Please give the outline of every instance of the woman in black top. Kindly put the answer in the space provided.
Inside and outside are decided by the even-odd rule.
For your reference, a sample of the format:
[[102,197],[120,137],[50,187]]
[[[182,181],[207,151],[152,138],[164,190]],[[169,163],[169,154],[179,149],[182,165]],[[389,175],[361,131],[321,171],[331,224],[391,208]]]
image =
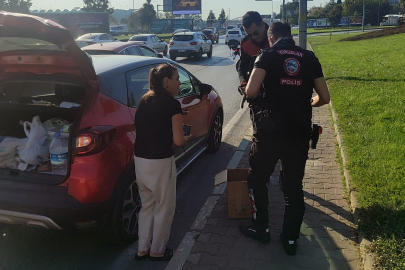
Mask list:
[[135,117],[136,136],[135,147],[135,165],[136,179],[142,204],[139,215],[138,246],[138,252],[134,259],[143,260],[148,258],[152,260],[170,260],[174,250],[166,248],[175,211],[176,187],[176,178],[177,174],[174,157],[173,143],[178,146],[184,145],[190,136],[183,137],[181,104],[173,97],[178,94],[180,85],[179,75],[177,69],[169,64],[164,64],[151,70],[149,76],[150,90],[140,100]]

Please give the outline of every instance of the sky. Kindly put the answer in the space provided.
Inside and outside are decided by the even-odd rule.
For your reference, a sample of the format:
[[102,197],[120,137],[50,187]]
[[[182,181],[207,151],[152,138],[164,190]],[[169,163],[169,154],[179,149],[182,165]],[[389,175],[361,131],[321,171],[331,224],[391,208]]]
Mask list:
[[[247,11],[252,10],[257,11],[261,14],[271,14],[273,8],[273,12],[279,13],[280,9],[280,5],[282,5],[282,0],[274,1],[237,0],[202,0],[202,18],[206,19],[211,9],[217,17],[223,7],[227,16],[230,11],[230,18],[234,18],[241,17]],[[32,5],[31,10],[51,9],[55,10],[71,9],[77,7],[83,7],[83,0],[51,0],[53,1],[45,0],[31,0]],[[130,9],[134,7],[136,9],[141,7],[145,0],[110,0],[111,6],[116,9]],[[308,1],[308,9],[313,6],[318,6],[325,5],[329,0],[314,0],[312,1]],[[156,7],[156,5],[163,5],[163,0],[152,0],[152,4]],[[160,11],[163,8],[159,6]],[[285,0],[287,2],[292,0]]]

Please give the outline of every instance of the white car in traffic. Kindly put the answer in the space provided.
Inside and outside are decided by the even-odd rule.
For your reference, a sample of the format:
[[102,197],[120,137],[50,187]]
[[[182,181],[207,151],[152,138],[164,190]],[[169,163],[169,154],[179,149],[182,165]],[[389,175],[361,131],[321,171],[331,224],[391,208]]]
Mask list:
[[89,34],[85,34],[77,38],[76,41],[77,44],[80,48],[83,47],[94,44],[98,43],[117,42],[121,42],[112,36],[112,35],[104,33],[87,33]]
[[201,60],[203,54],[207,54],[208,57],[212,57],[213,48],[212,41],[208,38],[201,32],[181,32],[183,33],[178,33],[174,35],[170,41],[170,47],[169,52],[171,60],[175,60],[178,57],[189,57],[194,56],[197,60]]
[[155,50],[160,53],[163,53],[164,56],[166,56],[168,51],[168,43],[156,35],[154,34],[142,34],[140,35],[135,35],[131,37],[128,41],[141,41],[145,43],[145,45],[147,45]]
[[230,40],[237,40],[239,44],[240,44],[244,36],[241,31],[242,30],[236,29],[235,28],[233,29],[228,31],[225,37],[225,45],[227,45]]

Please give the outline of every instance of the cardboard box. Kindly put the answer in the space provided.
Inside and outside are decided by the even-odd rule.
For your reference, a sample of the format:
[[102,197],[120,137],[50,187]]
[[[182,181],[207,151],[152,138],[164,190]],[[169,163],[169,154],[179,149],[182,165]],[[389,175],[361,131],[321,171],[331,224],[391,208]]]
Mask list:
[[238,219],[251,218],[252,216],[248,187],[247,188],[248,169],[230,169],[223,171],[215,176],[215,185],[227,182],[228,216],[230,218]]

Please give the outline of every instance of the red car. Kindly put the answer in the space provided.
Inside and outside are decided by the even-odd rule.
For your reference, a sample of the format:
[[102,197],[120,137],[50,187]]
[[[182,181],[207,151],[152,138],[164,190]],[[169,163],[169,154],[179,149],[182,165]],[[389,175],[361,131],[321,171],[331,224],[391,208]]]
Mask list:
[[163,56],[153,49],[148,46],[143,42],[111,42],[109,43],[100,43],[87,46],[80,48],[84,51],[91,55],[108,55],[112,54],[129,55],[136,55],[141,56],[156,57],[163,58]]
[[211,40],[213,44],[219,42],[219,36],[217,32],[215,30],[211,29],[205,29],[201,31],[205,36]]
[[[221,98],[212,86],[203,83],[176,62],[164,58],[118,55],[95,55],[90,57],[79,48],[67,29],[52,21],[30,15],[0,12],[1,31],[0,44],[0,136],[21,138],[25,137],[20,121],[30,121],[35,116],[39,116],[42,122],[54,118],[60,118],[70,122],[67,173],[62,175],[36,169],[22,171],[12,167],[0,167],[0,223],[16,224],[49,229],[83,229],[99,227],[109,241],[121,244],[130,243],[137,238],[137,216],[141,205],[136,184],[133,159],[135,135],[134,119],[137,105],[141,97],[149,88],[148,76],[150,69],[164,63],[170,63],[178,68],[182,84],[178,98],[184,112],[183,123],[192,126],[192,134],[197,137],[184,146],[175,148],[175,158],[179,173],[198,155],[205,151],[216,152],[221,144],[223,113]],[[61,106],[67,102],[76,106]]]

